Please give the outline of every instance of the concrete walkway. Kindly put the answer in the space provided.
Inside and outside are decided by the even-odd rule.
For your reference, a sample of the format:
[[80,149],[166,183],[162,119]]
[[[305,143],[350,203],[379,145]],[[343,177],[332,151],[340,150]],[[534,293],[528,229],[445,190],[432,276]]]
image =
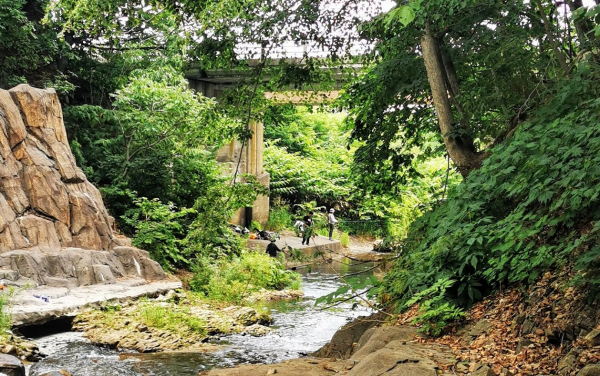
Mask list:
[[170,290],[181,288],[181,281],[162,281],[149,283],[142,278],[124,278],[112,284],[100,284],[71,288],[43,286],[29,289],[19,290],[12,299],[13,303],[11,311],[14,326],[41,324],[61,317],[77,315],[82,308],[98,306],[109,300],[116,300],[121,301],[144,296],[148,294],[152,295],[164,293]]
[[[318,235],[314,236],[310,241],[309,245],[302,245],[302,238],[293,236],[288,236],[280,235],[280,239],[277,240],[276,243],[280,249],[285,250],[289,248],[301,250],[307,257],[318,251],[330,251],[336,253],[340,253],[342,250],[341,242],[337,240],[330,241],[328,238]],[[247,245],[251,249],[265,250],[270,241],[264,240],[249,239]]]

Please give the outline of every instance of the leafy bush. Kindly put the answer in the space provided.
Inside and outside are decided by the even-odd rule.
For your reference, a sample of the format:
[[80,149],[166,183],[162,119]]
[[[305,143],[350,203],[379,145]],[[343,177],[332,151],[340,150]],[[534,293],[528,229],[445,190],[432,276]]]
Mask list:
[[188,282],[191,290],[197,292],[204,293],[202,294],[207,295],[209,291],[209,287],[211,279],[215,273],[215,267],[211,264],[207,258],[201,258],[197,259],[191,269],[193,276]]
[[310,112],[308,108],[278,107],[270,108],[265,115],[265,165],[271,176],[271,198],[280,198],[292,205],[314,200],[329,204],[340,201],[345,201],[350,196],[353,187],[350,174],[352,151],[346,148],[348,133],[342,126],[344,115],[338,114]]
[[424,290],[414,295],[405,305],[407,308],[419,303],[419,314],[411,323],[421,325],[421,330],[430,335],[439,336],[447,324],[465,316],[464,310],[450,303],[446,298],[446,290],[450,288],[455,282],[448,279],[442,279],[433,284],[430,288]]
[[190,287],[195,291],[204,293],[209,298],[219,301],[238,302],[251,293],[262,289],[276,289],[291,288],[295,289],[299,288],[300,279],[298,274],[284,269],[283,265],[277,260],[261,252],[242,252],[240,256],[232,259],[224,259],[212,267],[205,264],[197,269],[200,273],[195,276],[190,283]]
[[223,183],[216,184],[212,187],[202,196],[197,199],[193,208],[179,208],[172,204],[162,204],[158,199],[150,200],[143,198],[135,201],[138,208],[128,210],[127,215],[123,217],[124,221],[135,230],[133,241],[134,245],[149,251],[152,258],[159,262],[165,269],[180,268],[189,268],[193,266],[195,261],[206,258],[214,260],[239,254],[242,248],[242,239],[234,234],[229,227],[228,222],[235,210],[255,200],[257,194],[264,192],[264,187],[248,176],[246,184],[227,185]]
[[182,74],[172,67],[159,65],[146,69],[133,70],[124,85],[114,93],[111,110],[91,105],[71,106],[65,107],[65,123],[78,164],[83,167],[89,179],[100,187],[106,198],[106,206],[118,220],[129,209],[134,207],[132,192],[139,197],[157,198],[164,203],[171,202],[180,207],[192,207],[199,196],[206,195],[211,188],[221,183],[221,172],[215,158],[215,154],[219,147],[234,136],[236,123],[221,115],[215,108],[216,101],[203,97],[190,90]]
[[216,260],[240,254],[242,247],[242,239],[231,231],[228,222],[233,215],[239,208],[247,206],[255,200],[257,195],[266,193],[266,188],[262,185],[252,176],[243,176],[247,183],[230,185],[223,183],[210,187],[204,195],[198,197],[194,205],[194,209],[197,213],[195,220],[189,225],[187,235],[183,242],[186,254],[210,258]]
[[501,284],[532,281],[542,272],[553,266],[559,266],[572,259],[582,271],[581,277],[599,285],[600,230],[600,135],[600,88],[597,84],[600,74],[600,69],[594,65],[590,67],[582,64],[577,75],[561,84],[547,104],[536,112],[535,117],[530,122],[521,124],[512,138],[492,149],[491,154],[480,169],[471,173],[466,181],[450,191],[448,201],[413,222],[404,244],[402,258],[398,260],[385,280],[385,288],[399,308],[405,307],[415,293],[427,291],[439,280],[454,282],[440,287],[443,297],[454,306],[467,307]]
[[280,231],[291,228],[293,226],[294,218],[292,214],[289,211],[287,207],[277,206],[272,206],[269,215],[269,219],[266,225],[266,229],[272,231]]
[[251,222],[250,231],[261,231],[262,229],[262,228],[261,224],[257,221],[254,220]]
[[147,250],[152,258],[160,263],[163,268],[169,269],[173,266],[181,266],[187,264],[189,261],[181,251],[181,241],[185,236],[185,230],[182,224],[185,220],[189,223],[189,218],[195,214],[195,210],[184,208],[180,210],[176,209],[173,204],[166,205],[161,203],[158,199],[150,200],[144,198],[136,200],[137,209],[131,209],[126,213],[125,222],[136,229],[135,237],[133,239],[133,245],[140,248]]

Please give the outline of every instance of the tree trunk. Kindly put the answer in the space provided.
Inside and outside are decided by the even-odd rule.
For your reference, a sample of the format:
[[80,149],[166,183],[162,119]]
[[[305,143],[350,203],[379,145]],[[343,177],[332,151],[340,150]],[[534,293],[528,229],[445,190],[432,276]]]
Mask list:
[[[574,24],[579,42],[580,49],[585,48],[590,42],[588,35],[591,29],[591,27],[588,21],[584,19],[574,20]],[[573,13],[580,8],[584,6],[582,0],[568,0],[567,3],[570,9],[573,19]]]
[[540,16],[546,32],[546,35],[551,45],[553,51],[559,63],[565,74],[565,75],[570,76],[570,67],[566,62],[566,58],[560,49],[558,43],[551,26],[553,26],[547,16],[546,11],[540,0],[534,0],[534,2],[538,8],[540,13]]
[[476,153],[473,143],[454,134],[456,130],[454,126],[452,110],[448,94],[448,89],[445,82],[445,69],[439,49],[438,43],[432,35],[427,24],[425,34],[421,39],[421,46],[429,83],[431,88],[434,104],[437,114],[440,130],[443,136],[446,148],[450,157],[463,177],[466,178],[469,173],[480,166],[485,155]]
[[455,67],[450,56],[444,46],[441,38],[437,40],[437,50],[439,53],[444,70],[445,82],[449,98],[461,116],[459,122],[460,128],[464,130],[460,136],[465,146],[470,147],[472,152],[476,152],[472,139],[467,139],[467,135],[470,129],[469,120],[468,115],[458,100],[458,96],[460,95],[460,87]]

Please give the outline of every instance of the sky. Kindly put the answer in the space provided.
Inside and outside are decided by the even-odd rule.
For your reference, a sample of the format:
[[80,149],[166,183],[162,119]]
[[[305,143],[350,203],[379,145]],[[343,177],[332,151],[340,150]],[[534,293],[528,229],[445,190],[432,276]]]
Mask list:
[[[300,45],[290,41],[277,48],[270,51],[270,56],[274,58],[301,58],[306,53],[310,56],[324,56],[328,55],[327,51],[322,51],[317,47],[309,45]],[[388,12],[396,6],[397,2],[390,0],[367,0],[365,1],[371,4],[377,4],[381,7],[381,11],[384,13]],[[350,50],[354,54],[359,53],[370,47],[364,42],[363,44],[358,44]],[[255,55],[260,55],[260,53],[257,54],[255,50],[260,50],[260,47],[255,45],[244,45],[246,46],[241,46],[240,53],[242,50],[253,51]],[[591,7],[596,5],[594,0],[583,0],[583,5],[586,7]],[[564,14],[564,9],[562,6],[557,9],[560,14]],[[336,0],[333,0],[329,5],[335,8],[336,4]]]

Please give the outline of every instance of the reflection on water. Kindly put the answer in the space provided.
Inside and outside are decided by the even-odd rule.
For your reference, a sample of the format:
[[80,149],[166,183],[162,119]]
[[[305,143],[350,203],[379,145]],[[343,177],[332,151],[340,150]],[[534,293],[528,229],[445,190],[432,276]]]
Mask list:
[[355,265],[335,262],[316,265],[310,271],[304,270],[302,288],[306,297],[297,301],[282,301],[268,304],[273,316],[272,333],[262,337],[254,337],[247,335],[234,335],[221,338],[217,343],[223,346],[213,353],[191,352],[177,352],[146,354],[120,353],[116,351],[91,345],[80,333],[63,333],[40,338],[35,341],[47,358],[31,367],[30,376],[39,375],[48,371],[64,369],[74,376],[134,376],[145,375],[178,376],[197,375],[199,371],[220,367],[226,367],[246,363],[274,363],[305,355],[316,350],[328,342],[336,331],[348,321],[360,315],[368,314],[368,308],[360,307],[351,311],[351,303],[341,305],[332,310],[320,310],[314,307],[315,299],[335,291],[342,283],[335,277],[339,274],[353,273],[373,267],[371,263]]

